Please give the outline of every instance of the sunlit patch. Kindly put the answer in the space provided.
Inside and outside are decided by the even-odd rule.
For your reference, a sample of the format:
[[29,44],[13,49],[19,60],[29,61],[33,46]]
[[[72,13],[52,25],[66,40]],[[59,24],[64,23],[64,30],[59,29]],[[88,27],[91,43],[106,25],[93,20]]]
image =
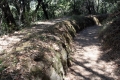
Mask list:
[[88,47],[84,47],[83,50],[85,51],[84,54],[85,58],[88,59],[89,58],[91,60],[97,60],[98,59],[100,55],[99,54],[100,52],[98,47],[96,46],[86,46]]
[[48,25],[52,25],[56,23],[53,22],[35,22],[35,24],[39,24]]
[[20,38],[24,36],[20,35],[18,36],[20,37],[14,36],[10,36],[6,35],[0,38],[0,47],[2,47],[2,49],[0,49],[0,51],[3,49],[5,49],[4,46],[8,46],[6,47],[11,46],[9,45],[17,42],[21,40]]

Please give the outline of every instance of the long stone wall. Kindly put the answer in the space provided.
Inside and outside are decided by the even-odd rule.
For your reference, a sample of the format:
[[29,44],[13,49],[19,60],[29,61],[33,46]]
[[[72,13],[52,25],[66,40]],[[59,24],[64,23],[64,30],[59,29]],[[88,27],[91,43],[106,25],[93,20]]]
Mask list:
[[[56,59],[54,63],[52,64],[55,65],[51,68],[53,69],[52,72],[51,71],[49,78],[50,76],[50,80],[63,80],[68,68],[70,65],[70,58],[69,54],[71,54],[72,50],[72,41],[75,36],[76,33],[82,30],[87,27],[94,25],[96,25],[97,22],[95,21],[97,20],[92,17],[75,16],[74,16],[71,18],[69,19],[71,20],[63,21],[58,23],[53,26],[49,27],[48,31],[53,35],[57,36],[59,39],[57,40],[59,41],[55,40],[60,43],[55,43],[56,46],[54,47],[53,48],[55,54],[57,54],[53,57]],[[56,47],[57,46],[59,50],[58,52],[56,49]],[[43,80],[45,80],[44,78]]]

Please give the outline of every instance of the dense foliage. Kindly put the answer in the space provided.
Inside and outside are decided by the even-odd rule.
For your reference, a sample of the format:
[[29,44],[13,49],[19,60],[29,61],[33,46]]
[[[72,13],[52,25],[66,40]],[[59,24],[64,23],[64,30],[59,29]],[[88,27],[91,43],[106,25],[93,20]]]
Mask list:
[[0,34],[11,32],[15,30],[17,30],[23,27],[24,26],[30,26],[30,23],[37,20],[49,19],[63,16],[75,14],[80,15],[97,14],[101,14],[111,13],[114,9],[118,0],[86,0],[1,0],[0,3]]
[[107,22],[104,26],[100,34],[100,37],[103,44],[103,49],[110,50],[112,50],[110,49],[117,51],[115,50],[120,50],[120,31],[119,33],[120,29],[120,4],[119,2],[116,6],[116,8],[112,13],[107,20]]

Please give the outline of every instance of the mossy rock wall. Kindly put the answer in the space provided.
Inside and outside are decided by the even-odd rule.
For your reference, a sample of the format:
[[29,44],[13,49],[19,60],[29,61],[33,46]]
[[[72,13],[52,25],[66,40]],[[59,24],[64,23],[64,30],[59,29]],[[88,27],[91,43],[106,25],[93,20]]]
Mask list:
[[[7,74],[3,69],[3,71],[0,75],[0,80],[12,80],[16,78],[16,75],[19,80],[63,80],[67,71],[68,67],[71,65],[70,62],[70,55],[72,51],[72,41],[75,36],[76,33],[80,31],[89,26],[96,25],[96,21],[92,17],[74,16],[68,20],[60,22],[56,24],[45,29],[44,31],[33,33],[28,34],[24,39],[17,44],[15,46],[12,51],[6,55],[9,56],[9,59],[5,58],[3,63],[0,65],[7,63],[7,64],[3,66],[8,67],[9,67]],[[12,76],[13,75],[15,76]]]
[[[91,26],[96,25],[96,23],[94,19],[92,18],[94,17],[87,17],[79,16],[81,17],[75,16],[71,18],[70,19],[70,20],[60,22],[48,28],[48,31],[52,34],[59,37],[60,38],[57,44],[59,47],[60,49],[61,47],[60,51],[56,52],[54,48],[54,53],[56,54],[55,58],[59,60],[58,63],[56,60],[55,63],[52,65],[54,65],[53,67],[58,75],[55,75],[54,77],[59,75],[59,78],[56,77],[55,79],[52,78],[51,80],[63,80],[64,77],[66,73],[68,68],[71,64],[70,63],[70,58],[69,54],[71,54],[72,47],[71,43],[72,45],[72,41],[75,36],[76,33],[82,30],[87,27]],[[60,71],[61,69],[62,71]],[[59,73],[61,72],[61,74]]]

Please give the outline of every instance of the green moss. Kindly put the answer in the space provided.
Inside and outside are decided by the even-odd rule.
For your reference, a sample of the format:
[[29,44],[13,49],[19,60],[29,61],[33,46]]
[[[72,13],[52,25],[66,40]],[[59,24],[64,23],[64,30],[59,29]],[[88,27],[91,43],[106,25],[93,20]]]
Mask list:
[[2,64],[3,60],[0,60],[0,72],[2,72],[6,67],[3,65]]
[[41,69],[37,66],[32,66],[31,71],[30,69],[31,73],[30,71],[31,75],[33,75],[35,77],[43,77],[43,73],[42,69]]

